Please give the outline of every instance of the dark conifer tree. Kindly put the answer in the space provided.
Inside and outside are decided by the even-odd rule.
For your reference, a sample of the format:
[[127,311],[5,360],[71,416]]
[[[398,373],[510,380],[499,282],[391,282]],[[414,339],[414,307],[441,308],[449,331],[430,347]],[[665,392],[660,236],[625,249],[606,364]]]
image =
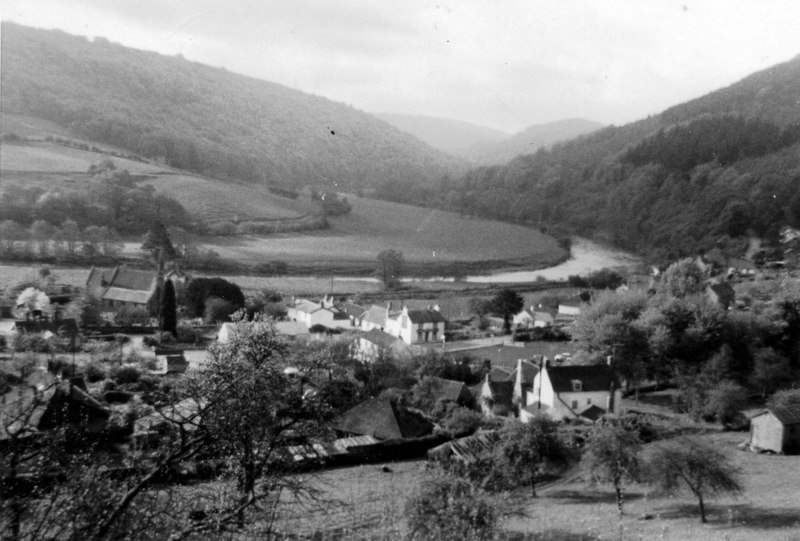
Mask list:
[[156,222],[147,234],[144,242],[140,249],[147,254],[153,261],[167,261],[174,260],[177,255],[165,226],[160,222]]
[[161,314],[162,320],[161,331],[169,332],[176,336],[177,334],[177,323],[176,300],[175,290],[171,280],[165,280],[163,285]]

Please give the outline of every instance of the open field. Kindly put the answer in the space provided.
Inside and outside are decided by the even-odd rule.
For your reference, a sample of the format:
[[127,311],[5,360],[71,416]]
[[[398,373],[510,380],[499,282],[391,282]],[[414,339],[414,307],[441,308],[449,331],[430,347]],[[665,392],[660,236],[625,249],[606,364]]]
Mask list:
[[184,174],[162,175],[144,182],[155,187],[158,193],[172,197],[177,200],[191,213],[208,222],[227,220],[294,219],[313,211],[315,207],[306,198],[304,201],[285,198],[269,193],[266,187],[257,187],[236,183],[229,183],[218,180]]
[[[745,491],[739,499],[725,497],[707,504],[709,523],[700,523],[695,499],[688,495],[672,498],[656,494],[646,486],[633,486],[626,495],[624,516],[618,516],[612,488],[605,486],[589,486],[579,474],[541,487],[539,498],[530,498],[527,488],[518,490],[511,497],[516,501],[522,501],[523,514],[510,519],[506,526],[516,539],[567,541],[634,540],[658,539],[680,541],[700,539],[706,541],[800,541],[800,457],[760,455],[735,449],[736,445],[746,439],[747,433],[723,433],[700,436],[728,451],[733,461],[742,469]],[[331,503],[322,510],[302,511],[291,507],[284,509],[280,526],[281,531],[309,534],[316,531],[325,532],[319,539],[334,538],[334,534],[344,532],[347,539],[400,539],[405,529],[403,510],[405,499],[426,474],[423,460],[388,464],[389,472],[383,472],[381,464],[323,471],[313,483]]]
[[8,171],[41,172],[85,173],[92,164],[96,164],[105,159],[111,159],[119,169],[126,169],[133,174],[151,174],[166,170],[167,166],[146,163],[64,146],[53,143],[43,142],[14,144],[5,143],[0,146],[0,168],[4,173]]
[[407,262],[426,266],[464,261],[465,272],[478,269],[470,267],[469,263],[493,264],[500,266],[526,265],[532,267],[548,266],[561,260],[565,253],[552,238],[530,228],[499,222],[465,218],[452,213],[370,199],[350,198],[352,210],[350,214],[329,219],[331,229],[303,234],[280,234],[272,236],[248,236],[229,239],[208,239],[207,246],[219,252],[222,257],[253,263],[278,260],[322,267],[327,266],[373,268],[376,257],[381,250],[394,249],[402,251]]

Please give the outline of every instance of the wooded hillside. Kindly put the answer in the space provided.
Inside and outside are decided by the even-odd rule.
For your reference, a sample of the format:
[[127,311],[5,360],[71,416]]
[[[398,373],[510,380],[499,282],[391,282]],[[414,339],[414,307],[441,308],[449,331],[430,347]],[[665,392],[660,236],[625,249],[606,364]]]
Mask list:
[[517,158],[503,166],[477,168],[443,184],[437,198],[441,206],[468,214],[538,225],[544,229],[564,228],[583,235],[608,239],[619,246],[651,256],[655,260],[667,260],[716,248],[740,255],[750,235],[774,240],[783,225],[800,226],[800,67],[799,58],[755,74],[727,88],[622,127],[609,127],[569,142]]
[[310,185],[353,190],[368,189],[382,183],[413,180],[425,184],[461,167],[457,161],[383,122],[351,107],[275,84],[250,78],[174,57],[133,50],[96,37],[93,42],[58,31],[37,30],[10,23],[2,23],[2,112],[37,116],[69,128],[75,136],[120,147],[180,168],[222,178],[232,178],[294,188]]

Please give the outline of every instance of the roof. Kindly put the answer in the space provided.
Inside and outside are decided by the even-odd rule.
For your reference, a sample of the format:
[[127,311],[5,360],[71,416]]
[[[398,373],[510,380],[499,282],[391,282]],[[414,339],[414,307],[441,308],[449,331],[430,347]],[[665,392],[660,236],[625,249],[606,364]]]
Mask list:
[[361,338],[381,347],[390,348],[397,342],[401,340],[400,339],[377,329],[373,329],[362,334]]
[[428,451],[428,457],[440,460],[452,459],[467,463],[471,463],[492,452],[499,437],[496,431],[480,431],[475,434],[450,441],[433,448]]
[[117,287],[109,287],[101,297],[105,300],[118,301],[142,304],[147,304],[152,294],[149,290],[137,290],[125,289]]
[[579,413],[579,416],[586,418],[592,421],[596,421],[598,419],[602,416],[606,414],[606,410],[600,407],[595,404],[592,404]]
[[417,324],[447,322],[444,317],[439,311],[431,309],[431,310],[408,310],[408,316],[412,323]]
[[800,405],[795,405],[791,406],[779,407],[765,409],[754,415],[750,418],[754,418],[767,413],[772,413],[783,425],[789,425],[800,424]]
[[495,381],[489,380],[488,382],[489,388],[493,402],[493,410],[497,407],[505,408],[510,410],[513,406],[514,381],[509,380],[503,381]]
[[309,300],[303,299],[299,299],[294,302],[295,303],[287,308],[294,309],[301,312],[308,313],[313,313],[320,310],[324,309],[321,305]]
[[464,382],[431,376],[425,379],[433,380],[436,384],[436,396],[437,400],[448,400],[454,402],[458,402],[463,392],[469,393],[469,389]]
[[309,328],[304,322],[292,321],[279,321],[274,323],[276,332],[281,335],[288,336],[292,336],[309,335]]
[[345,302],[343,303],[336,303],[335,306],[338,311],[345,314],[350,317],[355,318],[359,318],[368,310],[364,307],[351,302]]
[[[547,366],[545,369],[555,392],[559,393],[566,392],[577,392],[573,390],[573,381],[578,379],[581,383],[581,392],[609,391],[614,377],[611,367],[605,364],[600,365]],[[618,388],[616,381],[614,386]]]
[[363,313],[362,321],[368,322],[382,327],[385,326],[388,315],[388,308],[376,305],[372,305]]
[[429,434],[433,430],[433,425],[419,414],[410,411],[397,405],[386,398],[372,398],[355,406],[338,417],[334,422],[334,428],[340,431],[373,437],[380,440],[416,438]]
[[[536,365],[529,361],[524,361],[524,360],[520,363],[522,367],[522,382],[528,384],[532,384],[535,377],[538,373],[539,369]],[[511,374],[510,378],[512,381],[516,381],[519,364],[518,365]]]
[[512,373],[509,371],[501,367],[492,367],[488,374],[490,381],[512,381]]

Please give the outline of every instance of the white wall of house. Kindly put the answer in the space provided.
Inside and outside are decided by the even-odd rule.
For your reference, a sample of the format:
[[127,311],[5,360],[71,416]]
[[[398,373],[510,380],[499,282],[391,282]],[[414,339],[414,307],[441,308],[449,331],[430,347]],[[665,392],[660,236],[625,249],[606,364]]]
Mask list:
[[320,308],[313,311],[308,311],[292,307],[287,307],[287,317],[291,320],[305,323],[310,328],[317,324],[323,325],[330,328],[334,326],[333,312],[325,308]]
[[[594,405],[608,411],[609,404],[610,390],[565,392],[555,393],[546,369],[535,376],[532,390],[527,393],[525,405],[534,404],[541,400],[542,405],[546,406],[548,415],[556,421],[566,418],[575,418],[582,411],[588,407]],[[616,389],[613,404],[613,413],[617,414],[621,413],[621,405],[622,395],[621,390]],[[526,423],[531,415],[521,415],[521,420]]]
[[421,343],[429,343],[441,341],[444,330],[444,322],[428,322],[419,324],[412,322],[408,314],[408,310],[404,307],[403,312],[394,318],[388,318],[386,322],[385,332],[401,339],[407,344],[411,345]]

